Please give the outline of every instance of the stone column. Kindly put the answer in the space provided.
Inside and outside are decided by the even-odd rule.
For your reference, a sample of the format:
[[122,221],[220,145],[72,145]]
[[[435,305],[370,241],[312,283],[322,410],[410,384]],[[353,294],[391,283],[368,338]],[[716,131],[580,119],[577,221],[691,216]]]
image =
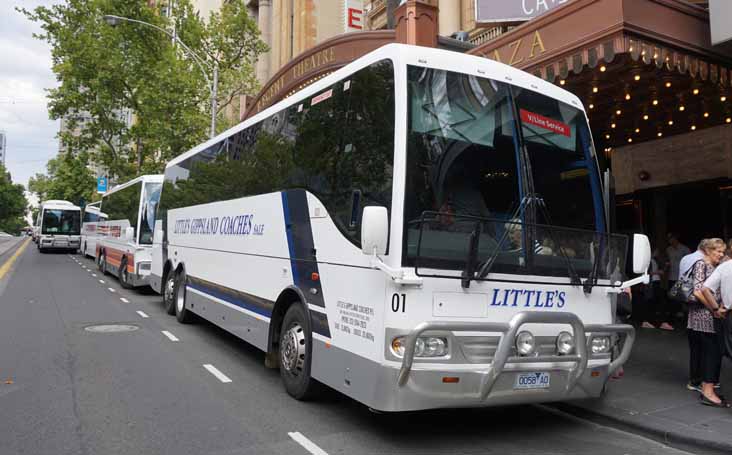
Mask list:
[[398,7],[395,11],[395,24],[396,42],[428,47],[437,47],[439,26],[438,20],[439,10],[436,6],[426,3],[426,0],[407,0]]
[[439,34],[442,36],[449,36],[454,33],[461,30],[461,2],[458,0],[439,0]]
[[[272,47],[273,45],[271,37],[272,9],[272,0],[259,0],[258,21],[258,26],[261,32],[262,39],[268,46]],[[260,55],[257,65],[257,77],[261,85],[263,85],[268,81],[271,76],[270,71],[270,67],[271,51],[264,54]]]

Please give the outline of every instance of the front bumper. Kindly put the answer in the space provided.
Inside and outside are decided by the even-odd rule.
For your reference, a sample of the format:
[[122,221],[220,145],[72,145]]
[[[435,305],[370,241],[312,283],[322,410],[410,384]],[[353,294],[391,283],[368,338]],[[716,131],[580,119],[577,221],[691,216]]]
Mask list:
[[[524,312],[516,314],[508,323],[476,322],[451,322],[439,321],[422,323],[413,329],[406,338],[404,355],[400,368],[387,375],[392,377],[397,386],[392,402],[378,405],[377,409],[397,407],[391,410],[421,409],[439,407],[487,406],[539,402],[546,402],[599,396],[608,377],[620,368],[629,357],[635,337],[634,327],[627,325],[584,325],[578,317],[571,313],[551,313]],[[476,332],[500,332],[502,336],[491,363],[477,368],[442,368],[437,364],[414,363],[414,351],[417,337],[429,331]],[[511,355],[515,338],[523,324],[569,324],[573,330],[576,343],[575,353],[570,355],[547,355],[524,357]],[[622,350],[614,360],[591,360],[588,352],[593,338],[601,336],[622,336]],[[550,387],[544,389],[516,390],[513,385],[517,374],[522,372],[550,372],[552,376]],[[442,379],[447,376],[460,378],[459,384],[445,384]]]
[[65,238],[49,237],[41,236],[39,239],[39,246],[44,249],[78,249],[80,245],[80,238]]

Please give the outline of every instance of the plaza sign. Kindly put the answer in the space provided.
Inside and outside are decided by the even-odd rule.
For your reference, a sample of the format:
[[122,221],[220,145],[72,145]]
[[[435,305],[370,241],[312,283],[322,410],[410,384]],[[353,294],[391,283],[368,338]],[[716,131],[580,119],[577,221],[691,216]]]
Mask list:
[[527,21],[569,2],[569,0],[476,0],[476,22],[481,23],[513,22],[520,21]]

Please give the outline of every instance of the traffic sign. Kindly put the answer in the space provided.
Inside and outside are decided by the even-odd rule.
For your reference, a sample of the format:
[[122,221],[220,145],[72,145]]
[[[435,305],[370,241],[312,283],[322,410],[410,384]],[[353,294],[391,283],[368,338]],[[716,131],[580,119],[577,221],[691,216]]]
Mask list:
[[103,176],[101,176],[97,178],[97,192],[100,193],[105,193],[107,190],[107,186],[108,180],[107,182],[107,177]]

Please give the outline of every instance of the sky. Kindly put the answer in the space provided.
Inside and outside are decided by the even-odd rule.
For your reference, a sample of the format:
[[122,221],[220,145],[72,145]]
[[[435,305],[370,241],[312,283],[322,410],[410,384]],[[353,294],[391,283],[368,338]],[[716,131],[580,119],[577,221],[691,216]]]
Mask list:
[[45,89],[58,86],[51,68],[51,59],[50,46],[45,42],[33,38],[32,33],[41,31],[38,25],[29,21],[21,14],[15,11],[16,6],[31,9],[39,5],[49,5],[61,2],[57,0],[0,0],[0,131],[5,131],[7,138],[7,148],[6,165],[14,182],[26,185],[29,178],[37,173],[44,173],[47,160],[56,156],[58,149],[58,142],[56,138],[59,128],[59,122],[50,120],[48,115]]

